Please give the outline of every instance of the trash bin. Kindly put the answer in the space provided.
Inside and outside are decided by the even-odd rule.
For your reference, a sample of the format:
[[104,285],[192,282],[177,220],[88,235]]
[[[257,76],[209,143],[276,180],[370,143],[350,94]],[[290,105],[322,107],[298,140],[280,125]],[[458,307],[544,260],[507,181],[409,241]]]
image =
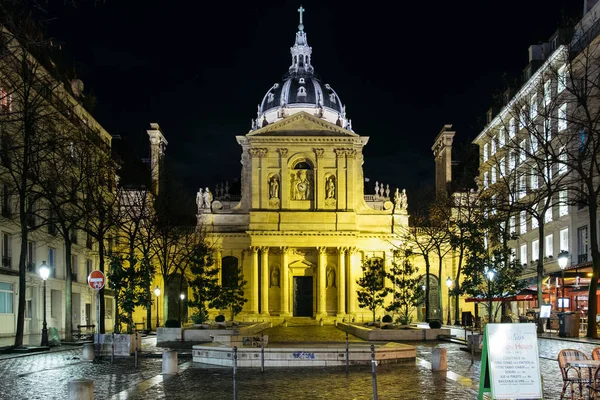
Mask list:
[[579,332],[580,318],[578,313],[571,312],[558,313],[559,321],[559,337],[572,337],[579,338]]

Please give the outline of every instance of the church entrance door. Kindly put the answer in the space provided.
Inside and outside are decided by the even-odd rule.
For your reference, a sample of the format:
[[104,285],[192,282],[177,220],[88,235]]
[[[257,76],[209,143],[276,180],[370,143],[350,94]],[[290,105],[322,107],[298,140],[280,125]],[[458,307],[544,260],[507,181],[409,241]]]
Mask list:
[[313,278],[310,276],[298,276],[294,278],[294,317],[313,317]]

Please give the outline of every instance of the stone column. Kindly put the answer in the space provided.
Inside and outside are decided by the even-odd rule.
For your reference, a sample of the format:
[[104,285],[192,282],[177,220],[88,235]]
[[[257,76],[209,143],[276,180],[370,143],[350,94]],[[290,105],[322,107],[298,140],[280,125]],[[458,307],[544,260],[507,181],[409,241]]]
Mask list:
[[338,290],[337,297],[338,302],[337,313],[338,316],[344,316],[346,313],[346,279],[345,275],[346,265],[346,260],[345,256],[346,248],[342,247],[338,247],[338,262],[337,285]]
[[269,251],[269,247],[262,247],[261,250],[261,310],[261,314],[265,315],[269,315],[269,276],[270,278],[269,269],[268,257]]
[[259,267],[258,262],[258,247],[251,247],[252,260],[251,269],[252,298],[251,304],[252,310],[251,308],[251,313],[258,314],[259,306],[259,298],[258,293],[259,293],[258,270]]
[[219,285],[222,285],[222,254],[221,250],[216,250],[214,256],[214,260],[216,268],[217,266],[218,272],[218,277],[217,275]]
[[290,316],[289,305],[289,284],[288,263],[289,247],[281,247],[281,269],[280,273],[281,299],[281,316]]
[[348,268],[347,272],[348,278],[348,313],[353,316],[356,314],[357,306],[356,281],[358,278],[354,272],[358,251],[355,247],[349,249],[348,254]]
[[326,316],[326,247],[318,247],[319,254],[318,263],[318,285],[317,290],[318,294],[317,301],[317,316],[318,318]]

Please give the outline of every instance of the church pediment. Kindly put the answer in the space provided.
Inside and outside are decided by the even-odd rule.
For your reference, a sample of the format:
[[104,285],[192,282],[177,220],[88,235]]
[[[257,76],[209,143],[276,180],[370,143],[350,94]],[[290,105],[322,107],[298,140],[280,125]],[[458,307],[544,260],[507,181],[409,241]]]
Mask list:
[[246,136],[334,136],[357,137],[359,136],[355,133],[302,111],[250,133]]

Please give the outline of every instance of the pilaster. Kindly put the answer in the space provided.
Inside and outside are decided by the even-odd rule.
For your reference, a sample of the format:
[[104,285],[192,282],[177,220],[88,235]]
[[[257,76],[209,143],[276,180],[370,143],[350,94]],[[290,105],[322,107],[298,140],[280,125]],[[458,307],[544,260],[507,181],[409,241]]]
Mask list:
[[251,312],[258,315],[259,305],[259,295],[258,297],[259,292],[258,271],[259,266],[258,263],[258,255],[259,247],[251,247],[250,249],[252,256],[251,282],[252,286],[252,295]]
[[326,317],[326,247],[318,247],[317,249],[319,253],[318,264],[318,285],[317,312],[317,318]]
[[261,262],[262,266],[261,271],[261,315],[269,315],[269,259],[268,261],[269,253],[269,247],[261,247]]
[[289,303],[289,272],[288,265],[289,247],[281,247],[281,277],[280,281],[281,287],[281,316],[290,316]]
[[337,285],[338,289],[337,298],[338,302],[337,313],[338,316],[344,316],[346,313],[346,276],[345,272],[346,268],[346,256],[345,258],[346,248],[344,247],[338,247],[338,262]]

